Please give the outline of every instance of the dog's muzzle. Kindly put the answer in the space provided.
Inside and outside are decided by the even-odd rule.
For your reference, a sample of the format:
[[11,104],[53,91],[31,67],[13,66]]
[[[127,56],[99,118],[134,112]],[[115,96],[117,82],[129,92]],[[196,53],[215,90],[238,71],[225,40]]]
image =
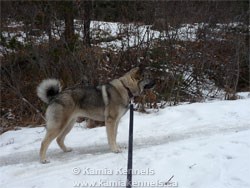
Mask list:
[[153,88],[156,84],[156,81],[155,80],[151,80],[149,83],[144,86],[144,89],[149,89]]

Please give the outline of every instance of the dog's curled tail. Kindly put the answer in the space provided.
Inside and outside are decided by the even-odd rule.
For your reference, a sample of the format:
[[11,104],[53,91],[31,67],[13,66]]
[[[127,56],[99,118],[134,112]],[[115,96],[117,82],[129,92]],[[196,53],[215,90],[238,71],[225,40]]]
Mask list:
[[61,92],[62,88],[59,80],[55,79],[47,79],[45,80],[44,80],[38,85],[37,90],[37,94],[38,96],[43,102],[48,103],[57,95]]

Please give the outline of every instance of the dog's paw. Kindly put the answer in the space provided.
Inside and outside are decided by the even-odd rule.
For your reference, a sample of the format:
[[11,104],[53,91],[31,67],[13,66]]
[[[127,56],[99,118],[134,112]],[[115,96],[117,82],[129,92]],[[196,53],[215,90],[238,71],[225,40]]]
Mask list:
[[49,163],[51,162],[47,159],[43,159],[45,160],[40,160],[40,163],[45,164]]
[[115,153],[121,153],[122,151],[118,146],[113,148],[112,147],[112,152]]
[[66,152],[71,152],[73,149],[69,147],[68,147],[63,151]]

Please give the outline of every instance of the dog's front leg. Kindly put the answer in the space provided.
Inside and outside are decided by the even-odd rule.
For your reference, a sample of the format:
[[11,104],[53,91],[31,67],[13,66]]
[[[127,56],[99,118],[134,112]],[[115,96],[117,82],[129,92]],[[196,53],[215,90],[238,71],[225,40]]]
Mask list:
[[107,134],[109,146],[110,146],[112,152],[116,153],[120,153],[121,151],[121,150],[117,144],[116,141],[116,136],[117,132],[116,125],[116,121],[112,118],[108,117],[110,118],[107,118],[105,122]]

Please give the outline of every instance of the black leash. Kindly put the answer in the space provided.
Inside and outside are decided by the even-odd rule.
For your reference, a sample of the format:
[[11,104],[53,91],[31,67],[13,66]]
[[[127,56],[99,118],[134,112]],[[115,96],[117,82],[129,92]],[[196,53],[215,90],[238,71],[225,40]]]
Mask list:
[[133,153],[133,113],[134,109],[133,104],[130,104],[130,114],[129,131],[129,139],[128,152],[128,156],[127,173],[127,177],[126,188],[131,188],[132,186],[132,169]]

